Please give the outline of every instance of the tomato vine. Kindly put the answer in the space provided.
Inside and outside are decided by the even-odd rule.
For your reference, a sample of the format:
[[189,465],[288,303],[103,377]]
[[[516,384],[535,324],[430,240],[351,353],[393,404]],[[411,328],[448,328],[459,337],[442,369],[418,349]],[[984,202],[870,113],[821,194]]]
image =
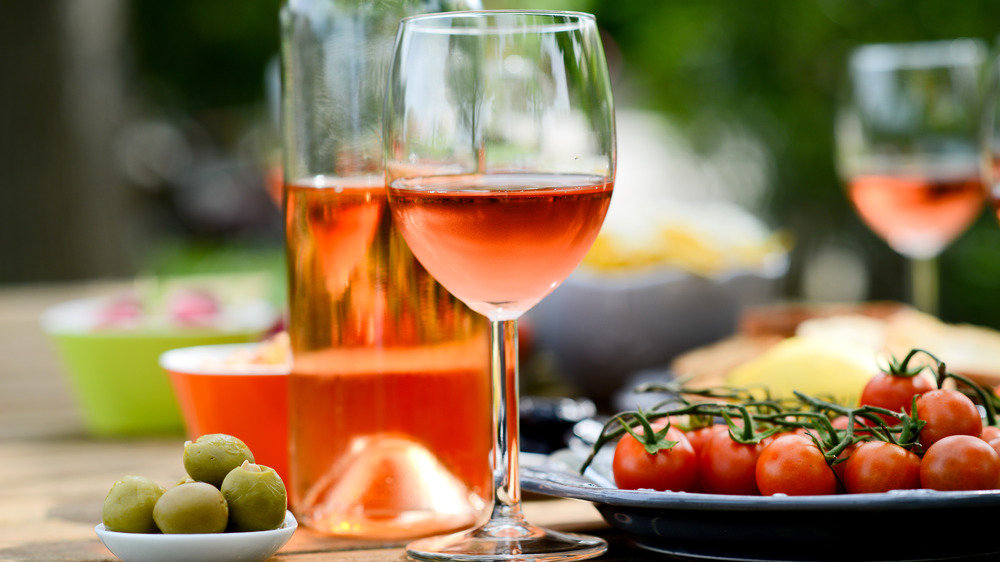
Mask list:
[[[928,376],[923,372],[930,367],[933,381],[894,388],[894,397],[883,401],[892,407],[878,406],[878,399],[847,406],[830,398],[795,392],[793,398],[774,399],[765,388],[695,387],[685,378],[644,384],[635,388],[636,393],[654,393],[666,397],[650,409],[620,412],[604,424],[580,470],[584,472],[605,446],[628,435],[642,443],[646,454],[654,455],[675,445],[678,438],[666,437],[718,426],[725,428],[732,445],[719,444],[711,450],[739,451],[746,458],[772,458],[775,454],[761,455],[762,451],[786,434],[798,434],[808,441],[782,439],[784,446],[812,444],[835,475],[839,490],[845,490],[843,468],[863,443],[874,441],[887,443],[884,447],[865,447],[866,459],[878,454],[893,455],[906,475],[910,488],[914,477],[914,461],[923,457],[932,442],[926,438],[933,434],[936,440],[952,434],[984,435],[980,427],[997,428],[996,414],[1000,401],[993,389],[982,386],[965,376],[948,371],[946,363],[924,349],[913,349],[900,360],[892,358],[880,374],[890,378],[876,383],[886,385]],[[849,470],[851,489],[875,489],[893,485],[884,478],[865,478],[869,461],[859,458]],[[968,401],[974,414],[957,414],[956,399],[963,404]],[[976,417],[977,426],[955,422],[960,415]],[[816,489],[829,489],[829,473],[816,474],[826,482]],[[920,354],[929,358],[929,364],[914,364]],[[933,396],[940,392],[950,393],[941,397]],[[758,469],[758,485],[763,471]],[[708,466],[708,461],[702,460],[699,465]],[[713,478],[724,471],[713,471]],[[773,488],[761,484],[761,490]],[[670,434],[675,428],[682,431]]]

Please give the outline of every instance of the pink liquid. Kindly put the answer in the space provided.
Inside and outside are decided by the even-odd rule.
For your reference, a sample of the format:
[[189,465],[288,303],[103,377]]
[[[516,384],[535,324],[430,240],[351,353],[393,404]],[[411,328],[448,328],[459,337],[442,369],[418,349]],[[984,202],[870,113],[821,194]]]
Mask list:
[[990,165],[992,173],[985,191],[993,211],[998,221],[1000,221],[1000,155],[993,154]]
[[914,175],[883,175],[873,174],[857,176],[851,180],[849,187],[850,197],[860,216],[873,231],[886,240],[893,249],[908,257],[927,258],[935,256],[971,225],[982,209],[984,194],[980,178],[963,176],[943,178]]
[[289,273],[289,332],[294,361],[288,379],[289,501],[300,523],[323,534],[370,539],[402,539],[454,531],[473,525],[486,511],[490,491],[490,428],[489,343],[485,320],[446,292],[415,259],[392,222],[380,176],[351,181],[313,178],[286,186],[287,248]]
[[325,534],[365,538],[400,539],[446,532],[473,525],[484,510],[489,492],[490,412],[489,379],[482,366],[489,353],[486,337],[435,346],[389,349],[377,356],[366,349],[335,349],[301,354],[295,358],[295,369],[289,380],[289,393],[295,400],[291,415],[294,503],[302,523]]
[[515,318],[539,301],[563,281],[579,263],[597,236],[610,203],[613,185],[597,177],[583,175],[491,174],[478,175],[425,177],[395,182],[388,189],[390,205],[396,222],[413,253],[440,283],[474,310],[486,315],[500,309],[502,318]]

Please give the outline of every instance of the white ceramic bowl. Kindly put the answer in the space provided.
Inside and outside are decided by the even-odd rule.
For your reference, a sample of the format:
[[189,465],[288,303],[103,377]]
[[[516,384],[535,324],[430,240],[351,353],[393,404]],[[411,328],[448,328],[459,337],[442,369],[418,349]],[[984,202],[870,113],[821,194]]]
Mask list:
[[102,542],[113,554],[125,562],[261,562],[268,559],[289,541],[297,528],[297,521],[289,510],[283,523],[278,529],[266,531],[201,534],[159,534],[127,533],[107,531],[102,523],[95,526],[95,531]]
[[640,370],[663,367],[680,353],[721,339],[735,331],[743,307],[771,302],[779,293],[780,281],[787,269],[787,260],[780,259],[759,271],[735,272],[713,278],[700,277],[678,269],[662,269],[634,275],[612,275],[589,272],[581,267],[551,294],[536,305],[526,316],[534,331],[536,348],[553,353],[559,371],[567,381],[598,404],[606,404],[632,374]]

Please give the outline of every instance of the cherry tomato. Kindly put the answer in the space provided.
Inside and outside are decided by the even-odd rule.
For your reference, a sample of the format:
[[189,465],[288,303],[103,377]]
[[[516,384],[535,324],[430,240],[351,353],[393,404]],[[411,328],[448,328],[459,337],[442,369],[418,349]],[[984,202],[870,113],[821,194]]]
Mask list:
[[920,464],[920,479],[922,487],[937,490],[979,490],[996,489],[1000,480],[1000,457],[993,447],[978,437],[966,435],[950,435],[940,439],[927,449]]
[[982,432],[982,419],[978,410],[973,401],[957,390],[949,389],[937,389],[926,392],[917,399],[917,417],[927,423],[920,431],[918,439],[925,451],[938,440],[951,435],[966,435],[978,437]]
[[643,444],[629,434],[623,435],[616,446],[612,463],[613,474],[617,486],[622,489],[651,489],[661,491],[695,491],[698,486],[698,476],[697,457],[694,450],[682,431],[670,426],[664,438],[677,443],[669,449],[662,449],[653,454],[647,452]]
[[995,439],[1000,438],[1000,426],[988,426],[984,425],[982,432],[980,436],[983,440],[989,442]]
[[843,487],[844,473],[847,462],[853,453],[862,442],[854,442],[849,444],[838,454],[837,460],[838,461],[832,464],[832,468],[837,476],[838,480],[838,492],[844,491]]
[[[831,419],[831,424],[835,429],[846,430],[848,426],[848,415],[839,415]],[[855,430],[865,428],[867,427],[864,422],[864,418],[855,418],[854,425]]]
[[989,445],[999,454],[1000,454],[1000,436],[989,441],[988,442]]
[[[854,426],[853,435],[858,436],[870,435],[870,431],[868,429],[867,420],[857,416],[854,420]],[[835,416],[831,421],[831,425],[836,429],[844,431],[848,430],[848,416],[844,415]]]
[[[883,408],[895,412],[910,412],[913,398],[936,388],[933,378],[923,373],[912,376],[903,376],[880,372],[871,378],[863,390],[859,402],[863,406],[868,405]],[[899,419],[883,414],[878,414],[886,424],[891,426],[899,423]]]
[[809,437],[797,434],[785,434],[776,438],[762,450],[756,466],[755,474],[758,488],[762,495],[786,494],[791,496],[806,495],[828,495],[836,493],[838,485],[836,475],[827,462],[822,452]]
[[844,465],[843,474],[844,486],[846,493],[878,493],[898,489],[916,489],[921,487],[920,478],[920,468],[921,460],[918,455],[896,444],[880,441],[867,441],[858,445]]
[[695,429],[685,432],[685,435],[688,439],[699,458],[704,447],[712,438],[716,433],[723,432],[728,432],[729,426],[724,423],[717,423],[712,425]]
[[751,444],[745,444],[734,441],[727,430],[715,434],[705,445],[699,458],[699,473],[702,488],[706,493],[744,495],[760,495],[756,480],[756,465],[761,452],[767,443],[763,442]]

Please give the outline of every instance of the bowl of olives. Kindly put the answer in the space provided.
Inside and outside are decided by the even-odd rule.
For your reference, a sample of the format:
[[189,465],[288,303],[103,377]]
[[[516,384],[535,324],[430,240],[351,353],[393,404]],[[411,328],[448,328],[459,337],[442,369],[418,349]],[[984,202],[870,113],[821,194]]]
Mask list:
[[297,520],[287,508],[287,495],[282,479],[272,468],[254,463],[253,451],[239,438],[225,434],[209,434],[184,444],[183,461],[186,474],[180,482],[168,489],[144,476],[125,475],[111,486],[102,506],[102,522],[95,527],[98,537],[113,554],[126,562],[150,562],[184,560],[188,562],[264,561],[289,541],[297,527]]
[[130,291],[121,294],[72,300],[55,305],[44,312],[41,319],[42,327],[51,340],[77,404],[87,431],[92,435],[113,437],[135,435],[180,434],[184,428],[181,414],[167,376],[158,364],[158,357],[167,350],[191,346],[259,341],[280,321],[280,314],[274,305],[263,299],[226,299],[211,293],[178,288],[169,292],[141,293]]
[[296,520],[289,511],[282,526],[274,530],[238,533],[188,534],[175,535],[163,534],[141,534],[107,531],[102,523],[96,527],[96,532],[103,543],[114,555],[126,562],[174,562],[181,560],[188,562],[230,562],[234,560],[253,562],[266,560],[287,543],[297,528]]

